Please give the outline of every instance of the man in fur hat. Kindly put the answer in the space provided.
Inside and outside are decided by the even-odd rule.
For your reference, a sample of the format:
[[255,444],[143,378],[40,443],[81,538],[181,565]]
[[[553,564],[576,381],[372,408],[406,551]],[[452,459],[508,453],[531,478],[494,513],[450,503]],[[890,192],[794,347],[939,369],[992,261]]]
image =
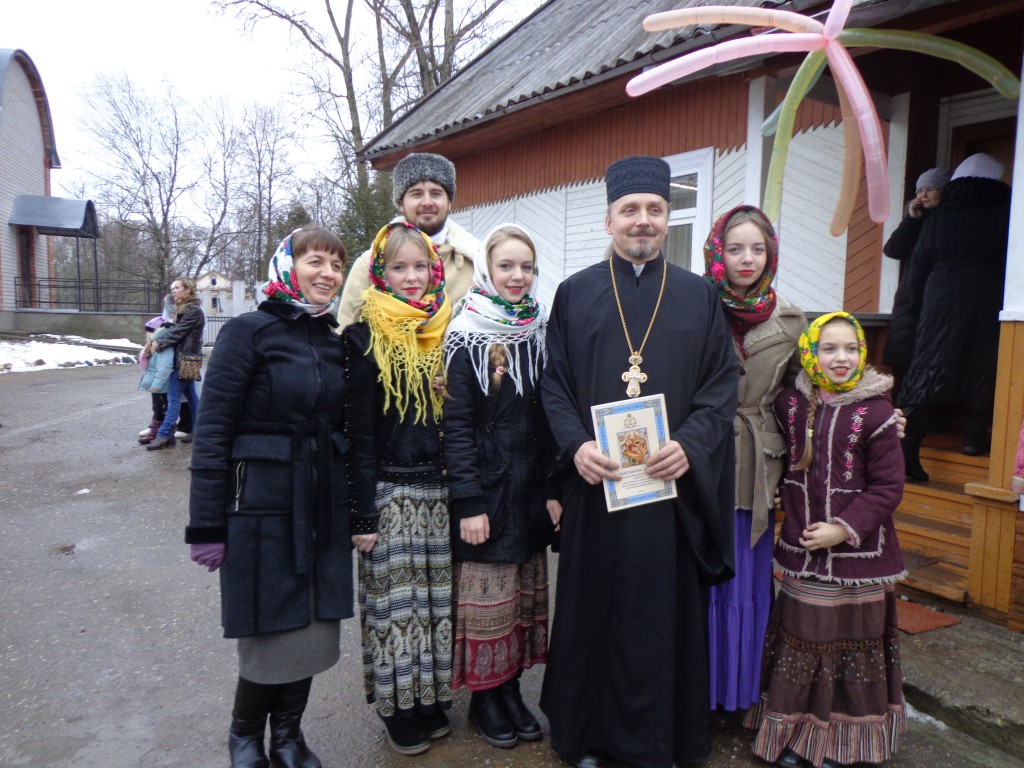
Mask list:
[[[729,579],[733,574],[734,434],[738,370],[731,334],[713,284],[666,261],[662,248],[668,232],[670,168],[660,157],[625,157],[609,166],[605,175],[608,204],[605,228],[612,241],[607,258],[563,280],[555,294],[547,337],[548,358],[541,384],[542,403],[557,445],[556,461],[563,509],[555,612],[541,706],[549,719],[553,749],[580,768],[595,768],[604,755],[628,765],[662,768],[704,761],[712,750],[707,635],[708,585]],[[667,443],[648,458],[646,472],[659,480],[674,481],[679,496],[609,513],[601,483],[618,477],[619,467],[598,449],[590,407],[638,395],[664,395]]]
[[[411,153],[398,162],[392,173],[393,188],[397,207],[401,216],[428,235],[440,250],[445,270],[445,290],[449,301],[453,304],[465,295],[472,283],[474,266],[472,261],[483,253],[479,241],[448,217],[456,189],[456,171],[451,161],[440,155],[428,153]],[[360,318],[362,306],[361,294],[369,285],[370,251],[365,251],[353,264],[343,290],[338,313],[339,327],[343,328]]]

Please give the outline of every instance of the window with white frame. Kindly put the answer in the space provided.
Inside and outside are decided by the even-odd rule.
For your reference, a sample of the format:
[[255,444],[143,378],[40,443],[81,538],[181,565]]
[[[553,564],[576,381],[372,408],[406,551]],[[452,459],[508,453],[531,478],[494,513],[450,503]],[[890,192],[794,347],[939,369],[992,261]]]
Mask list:
[[699,274],[703,273],[703,234],[711,229],[710,212],[712,196],[714,149],[708,148],[663,158],[670,165],[671,185],[669,229],[665,247],[666,257],[670,262]]

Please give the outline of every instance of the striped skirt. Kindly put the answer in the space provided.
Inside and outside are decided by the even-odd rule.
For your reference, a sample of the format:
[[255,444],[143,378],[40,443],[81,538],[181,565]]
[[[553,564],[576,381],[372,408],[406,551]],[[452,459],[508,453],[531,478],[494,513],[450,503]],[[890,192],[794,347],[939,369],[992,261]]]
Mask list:
[[453,641],[451,616],[452,576],[447,487],[439,483],[415,485],[379,482],[377,487],[378,539],[372,552],[360,555],[358,570],[358,601],[360,612],[365,693],[369,702],[376,702],[377,712],[384,717],[450,707]]
[[758,729],[752,751],[762,759],[773,763],[786,747],[818,767],[826,757],[841,764],[886,762],[895,754],[899,738],[906,731],[906,715],[902,687],[895,591],[891,583],[850,586],[786,577],[778,596],[766,637],[760,703],[748,711],[745,726]]
[[518,676],[521,670],[546,662],[548,631],[548,573],[546,552],[538,552],[523,564],[457,562],[454,569],[455,599],[455,646],[453,688],[465,687],[472,691],[492,688]]

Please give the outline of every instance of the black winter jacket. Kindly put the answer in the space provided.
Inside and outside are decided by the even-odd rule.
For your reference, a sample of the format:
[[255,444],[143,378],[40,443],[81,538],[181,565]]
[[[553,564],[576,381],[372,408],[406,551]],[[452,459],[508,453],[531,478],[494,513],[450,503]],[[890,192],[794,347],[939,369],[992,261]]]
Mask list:
[[991,409],[998,355],[999,319],[1004,287],[1011,188],[999,181],[968,176],[951,182],[944,188],[941,202],[924,224],[905,277],[897,293],[893,315],[893,326],[909,317],[915,327],[913,356],[898,397],[900,407],[965,403],[979,413]]
[[[553,527],[546,509],[546,499],[557,498],[557,490],[544,480],[548,472],[545,460],[552,458],[551,441],[537,391],[529,381],[524,381],[524,393],[519,395],[512,380],[505,380],[500,387],[491,386],[485,396],[476,378],[469,352],[463,348],[456,351],[448,365],[444,431],[452,516],[453,555],[456,560],[501,563],[523,563],[533,554],[544,549],[553,539]],[[483,545],[470,545],[460,538],[460,520],[485,513],[489,516],[490,538]]]
[[190,522],[185,534],[187,543],[226,542],[226,557],[220,571],[224,636],[237,637],[301,628],[311,623],[311,587],[316,618],[326,620],[353,616],[352,565],[349,524],[351,482],[368,468],[360,461],[372,451],[355,436],[351,450],[344,434],[344,355],[342,341],[331,329],[337,324],[332,314],[314,318],[288,302],[264,301],[258,310],[233,319],[222,328],[208,366],[196,425],[191,467]]
[[174,368],[179,369],[179,354],[200,354],[203,346],[203,333],[205,325],[205,317],[199,298],[193,298],[187,301],[185,306],[176,310],[174,322],[169,331],[161,337],[157,343],[158,350],[174,347]]
[[353,533],[371,533],[377,531],[376,480],[398,483],[432,483],[444,480],[446,475],[441,426],[428,415],[426,423],[415,423],[411,408],[402,419],[393,404],[385,413],[383,409],[384,392],[379,380],[380,370],[370,350],[370,329],[364,321],[346,326],[342,334],[346,358],[347,434],[368,437],[368,463],[374,467],[367,473],[359,475],[353,488]]

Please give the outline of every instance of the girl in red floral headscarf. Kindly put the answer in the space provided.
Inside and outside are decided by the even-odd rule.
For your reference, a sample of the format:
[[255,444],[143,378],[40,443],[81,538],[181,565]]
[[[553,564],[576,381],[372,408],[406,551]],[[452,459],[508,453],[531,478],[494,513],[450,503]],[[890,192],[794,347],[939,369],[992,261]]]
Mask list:
[[728,723],[758,701],[762,650],[771,602],[772,566],[773,495],[783,471],[783,442],[771,408],[788,372],[790,380],[799,368],[795,344],[806,322],[800,309],[777,294],[772,286],[778,263],[778,241],[774,230],[762,211],[743,204],[719,217],[705,243],[705,277],[716,286],[734,338],[736,355],[741,367],[738,389],[739,405],[735,422],[737,465],[735,544],[736,578],[711,588],[709,620],[711,705],[720,726]]

